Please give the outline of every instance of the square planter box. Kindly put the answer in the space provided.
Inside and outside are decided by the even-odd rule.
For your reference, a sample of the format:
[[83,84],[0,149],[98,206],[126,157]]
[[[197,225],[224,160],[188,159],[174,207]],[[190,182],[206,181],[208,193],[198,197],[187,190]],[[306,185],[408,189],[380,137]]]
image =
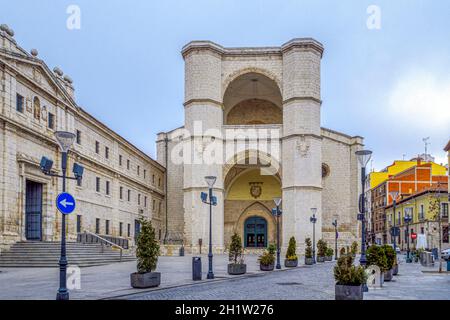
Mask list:
[[335,300],[363,300],[363,285],[357,286],[337,285],[335,287]]
[[130,275],[131,285],[134,288],[147,288],[156,287],[160,285],[161,279],[161,273],[157,272],[151,272],[147,273],[142,273],[144,274],[137,273],[133,273]]
[[260,264],[260,270],[263,271],[272,271],[274,270],[274,266],[275,264],[268,265],[264,265]]
[[321,262],[319,263],[325,262],[325,257],[323,257],[317,256],[317,262]]
[[228,274],[233,275],[241,275],[246,273],[246,264],[228,264]]
[[398,274],[399,268],[397,263],[395,266],[394,264],[393,270],[393,274],[394,276]]
[[333,260],[333,256],[327,256],[326,258],[325,256],[325,261],[332,261]]
[[298,260],[285,260],[285,267],[290,268],[299,266],[298,265]]
[[314,263],[314,259],[312,258],[305,258],[305,265],[313,265]]
[[384,281],[391,281],[393,277],[393,269],[391,269],[385,272],[384,273]]

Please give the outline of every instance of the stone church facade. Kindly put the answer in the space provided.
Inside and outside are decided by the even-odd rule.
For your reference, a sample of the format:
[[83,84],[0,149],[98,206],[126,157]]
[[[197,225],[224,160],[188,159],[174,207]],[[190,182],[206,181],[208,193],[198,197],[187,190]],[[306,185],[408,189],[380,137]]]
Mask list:
[[159,134],[157,141],[157,160],[167,168],[168,230],[171,239],[183,241],[187,252],[207,252],[209,233],[209,206],[201,202],[201,193],[208,191],[204,176],[217,176],[213,191],[218,201],[212,213],[212,243],[215,252],[224,252],[233,233],[239,233],[248,251],[265,247],[276,240],[276,220],[272,214],[275,197],[282,197],[282,216],[280,222],[282,248],[286,248],[290,237],[295,236],[299,245],[299,253],[303,253],[305,237],[312,237],[313,229],[310,219],[313,207],[317,209],[316,240],[322,238],[334,245],[335,232],[331,221],[338,220],[340,247],[360,239],[360,228],[357,218],[357,206],[360,189],[360,170],[355,152],[363,148],[363,138],[351,136],[321,127],[321,61],[324,49],[315,39],[294,39],[279,47],[243,48],[225,48],[210,41],[192,41],[183,48],[182,53],[185,63],[185,95],[184,104],[185,122],[183,127]]
[[74,132],[78,137],[69,153],[68,174],[72,175],[72,166],[75,161],[85,167],[82,184],[70,180],[67,184],[67,191],[73,194],[77,201],[77,209],[68,218],[68,241],[76,241],[78,233],[87,231],[104,236],[128,240],[131,246],[139,226],[137,220],[142,216],[152,219],[157,235],[162,239],[165,234],[165,168],[78,106],[75,100],[72,80],[57,67],[52,72],[34,49],[29,54],[17,44],[10,29],[4,25],[0,29],[0,251],[19,241],[60,241],[60,230],[61,216],[55,206],[55,198],[62,190],[61,179],[48,177],[41,172],[39,165],[42,155],[54,160],[53,171],[60,174],[60,153],[53,133],[58,130]]

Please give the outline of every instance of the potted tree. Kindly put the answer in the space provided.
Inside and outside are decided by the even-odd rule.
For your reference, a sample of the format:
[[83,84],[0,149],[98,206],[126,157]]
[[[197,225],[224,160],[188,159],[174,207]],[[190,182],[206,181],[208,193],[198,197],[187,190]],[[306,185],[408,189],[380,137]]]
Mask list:
[[353,243],[352,241],[351,250],[351,255],[355,258],[357,253],[358,245],[358,244],[355,240]]
[[317,255],[317,262],[323,262],[325,261],[325,257],[327,248],[327,246],[326,242],[322,239],[320,239],[317,244],[317,250],[318,248]]
[[141,231],[137,239],[137,247],[136,251],[137,263],[137,272],[130,275],[131,285],[134,288],[147,288],[159,286],[161,281],[161,273],[152,271],[156,270],[160,247],[155,237],[155,232],[150,220],[144,218],[140,218]]
[[273,271],[274,269],[276,248],[274,244],[270,244],[268,248],[259,258],[260,266],[260,270],[263,271]]
[[391,281],[393,277],[393,270],[395,262],[396,254],[394,248],[389,245],[384,245],[383,244],[382,249],[386,258],[386,265],[387,265],[386,269],[384,273],[384,280],[387,281]]
[[327,248],[326,251],[326,256],[325,260],[328,261],[332,261],[333,259],[334,250],[330,248]]
[[298,265],[298,258],[296,254],[296,242],[295,237],[291,237],[289,241],[288,250],[287,248],[285,263],[285,267],[297,267]]
[[367,276],[363,267],[353,265],[354,258],[350,255],[343,255],[338,259],[337,264],[334,268],[334,277],[336,281],[335,290],[335,300],[363,300],[363,285],[367,280]]
[[305,241],[306,248],[305,249],[305,265],[313,265],[314,263],[311,240],[310,238],[306,238]]
[[246,264],[244,264],[243,254],[243,249],[241,239],[239,235],[235,233],[231,238],[231,242],[229,248],[229,259],[228,270],[228,274],[233,275],[240,275],[246,273]]
[[388,269],[387,261],[386,256],[383,249],[382,250],[381,246],[375,245],[373,245],[368,248],[366,252],[367,266],[371,266],[373,265],[377,266],[380,270],[380,280],[379,282],[381,286],[384,282],[384,274]]

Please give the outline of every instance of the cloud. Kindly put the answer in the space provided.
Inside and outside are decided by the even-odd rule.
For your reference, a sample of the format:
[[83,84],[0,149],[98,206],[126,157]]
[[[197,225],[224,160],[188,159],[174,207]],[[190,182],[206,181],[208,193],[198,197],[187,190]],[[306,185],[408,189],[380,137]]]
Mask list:
[[395,117],[397,123],[403,127],[419,129],[425,129],[429,132],[438,132],[445,133],[441,131],[443,130],[449,134],[450,122],[450,75],[440,76],[426,71],[416,71],[399,78],[389,96],[388,104],[390,116]]

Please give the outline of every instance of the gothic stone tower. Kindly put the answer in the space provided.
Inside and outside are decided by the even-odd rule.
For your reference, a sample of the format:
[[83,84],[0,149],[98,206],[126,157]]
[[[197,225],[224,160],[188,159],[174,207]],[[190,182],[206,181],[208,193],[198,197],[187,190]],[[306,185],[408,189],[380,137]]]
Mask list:
[[[358,238],[356,211],[359,187],[358,166],[354,152],[362,147],[362,138],[350,136],[321,127],[321,100],[320,77],[323,46],[315,40],[308,38],[292,39],[280,47],[242,48],[226,48],[208,41],[192,41],[183,48],[182,53],[185,63],[185,123],[183,127],[157,135],[158,160],[167,167],[168,209],[168,240],[182,239],[188,251],[196,252],[207,249],[209,234],[209,207],[200,201],[200,193],[208,191],[204,177],[212,175],[218,178],[213,190],[219,204],[213,209],[212,241],[215,252],[222,252],[229,243],[232,234],[237,233],[242,237],[244,246],[249,249],[265,247],[276,239],[276,220],[271,213],[274,197],[282,197],[281,240],[286,249],[290,236],[296,236],[300,254],[306,237],[312,237],[311,208],[317,208],[316,240],[322,238],[332,243],[335,239],[331,221],[337,217],[340,227],[340,244],[347,245]],[[280,146],[280,151],[259,149],[261,141],[265,141],[267,132]],[[262,172],[267,161],[275,169],[270,176]],[[205,152],[211,154],[211,148],[218,157],[213,161],[205,161]],[[227,148],[230,142],[241,143],[244,148]],[[229,137],[228,132],[239,130],[239,136]],[[180,143],[191,148],[180,148]],[[182,156],[182,162],[173,159]]]

